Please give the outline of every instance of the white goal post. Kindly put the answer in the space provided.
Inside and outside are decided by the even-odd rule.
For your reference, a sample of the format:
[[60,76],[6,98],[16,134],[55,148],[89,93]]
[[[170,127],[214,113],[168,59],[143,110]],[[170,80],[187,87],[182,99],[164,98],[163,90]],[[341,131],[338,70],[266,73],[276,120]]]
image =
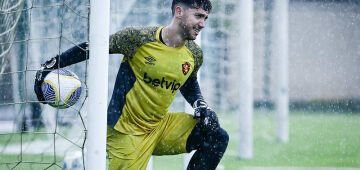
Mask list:
[[89,79],[88,124],[88,128],[87,137],[88,135],[86,158],[86,169],[93,170],[106,170],[106,134],[107,108],[108,86],[108,81],[109,41],[110,19],[110,0],[90,0],[90,24],[89,37],[90,41],[89,48],[90,55],[89,64],[89,74],[88,81]]

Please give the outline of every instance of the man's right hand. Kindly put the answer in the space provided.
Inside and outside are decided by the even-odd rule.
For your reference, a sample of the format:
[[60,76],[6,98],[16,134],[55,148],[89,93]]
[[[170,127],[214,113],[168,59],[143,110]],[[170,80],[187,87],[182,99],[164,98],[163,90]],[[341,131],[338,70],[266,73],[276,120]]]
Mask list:
[[211,108],[209,108],[205,101],[203,99],[199,99],[194,102],[193,107],[195,111],[194,114],[194,118],[195,118],[199,119],[200,125],[201,130],[207,134],[210,134],[216,132],[220,127],[217,115],[216,114]]
[[47,104],[43,96],[42,89],[42,84],[47,74],[48,74],[57,67],[57,61],[56,57],[54,57],[47,61],[43,64],[41,64],[41,68],[36,73],[34,86],[34,90],[37,97],[40,102],[44,104]]

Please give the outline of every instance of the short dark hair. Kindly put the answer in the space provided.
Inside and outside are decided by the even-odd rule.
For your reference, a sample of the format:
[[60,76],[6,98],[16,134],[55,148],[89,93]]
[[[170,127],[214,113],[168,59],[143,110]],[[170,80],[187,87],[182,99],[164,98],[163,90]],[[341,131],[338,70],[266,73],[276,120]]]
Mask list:
[[191,8],[195,8],[197,9],[201,8],[210,13],[212,8],[212,4],[211,4],[210,0],[173,0],[171,8],[172,9],[172,13],[174,16],[175,12],[176,5],[181,4],[185,5],[186,6]]

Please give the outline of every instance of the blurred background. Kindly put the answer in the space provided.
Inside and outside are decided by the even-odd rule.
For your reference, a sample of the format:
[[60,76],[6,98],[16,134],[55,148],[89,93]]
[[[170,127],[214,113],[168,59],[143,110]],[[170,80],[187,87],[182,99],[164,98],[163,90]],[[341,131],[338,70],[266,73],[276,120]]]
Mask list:
[[[360,2],[355,0],[249,0],[245,1],[229,0],[212,0],[213,9],[198,41],[204,51],[204,61],[199,75],[202,93],[209,104],[218,114],[221,125],[230,133],[230,144],[218,169],[340,169],[360,169],[360,89]],[[35,74],[41,63],[75,45],[88,40],[88,30],[89,2],[77,0],[1,0],[0,6],[0,169],[23,168],[43,169],[48,167],[61,169],[63,157],[70,151],[83,151],[86,127],[86,91],[75,106],[69,109],[61,110],[37,103],[33,88]],[[129,26],[140,25],[144,26],[169,24],[172,18],[171,9],[171,0],[129,0],[125,1],[111,0],[110,34]],[[183,155],[153,157],[153,169],[183,169]],[[110,55],[109,70],[109,94],[110,96],[123,55]],[[86,87],[87,61],[68,67],[80,77]],[[170,110],[175,111],[189,111],[183,98],[179,92]]]

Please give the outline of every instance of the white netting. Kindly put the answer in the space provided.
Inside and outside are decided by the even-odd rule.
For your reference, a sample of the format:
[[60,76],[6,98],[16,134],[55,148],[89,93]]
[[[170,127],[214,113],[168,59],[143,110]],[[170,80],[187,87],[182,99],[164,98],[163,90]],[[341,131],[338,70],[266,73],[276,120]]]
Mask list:
[[[86,114],[84,105],[87,97],[87,89],[83,90],[80,100],[73,106],[67,109],[58,109],[47,105],[39,104],[33,90],[34,80],[36,71],[40,68],[40,64],[73,46],[83,42],[88,42],[88,29],[89,1],[77,0],[2,0],[0,4],[1,9],[0,14],[0,62],[2,70],[0,74],[1,81],[0,86],[9,90],[1,90],[0,109],[0,169],[62,169],[64,156],[68,153],[79,152],[83,154],[86,137]],[[82,82],[86,89],[86,77],[87,61],[67,68],[77,74]],[[2,63],[9,61],[7,67]]]
[[7,62],[6,58],[9,53],[15,37],[16,27],[17,29],[17,24],[20,18],[21,10],[23,7],[23,0],[6,0],[4,1],[0,1],[0,54],[0,73],[3,73],[6,67]]

